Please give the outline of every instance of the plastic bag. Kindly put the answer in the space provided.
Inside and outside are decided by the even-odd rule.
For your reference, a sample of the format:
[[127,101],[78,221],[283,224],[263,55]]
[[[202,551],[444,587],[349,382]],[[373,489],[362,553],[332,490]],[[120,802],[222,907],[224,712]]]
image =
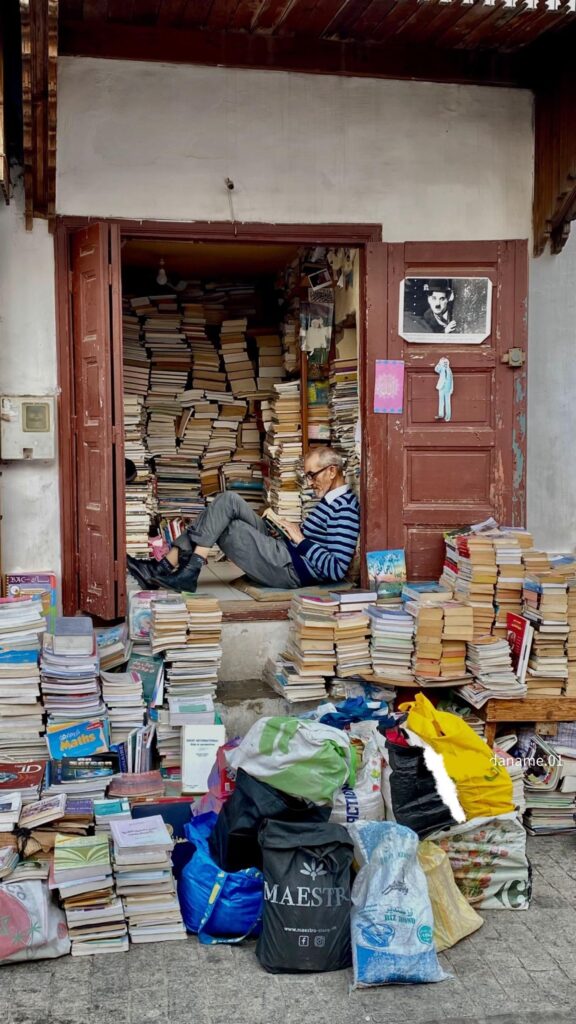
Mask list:
[[409,710],[406,726],[427,742],[442,756],[449,775],[456,784],[460,801],[468,819],[480,816],[492,816],[507,813],[514,810],[511,780],[505,768],[497,762],[490,747],[480,738],[468,724],[457,715],[437,710],[422,693],[417,693],[413,702],[401,705],[400,710]]
[[58,957],[69,954],[71,946],[64,913],[52,899],[47,883],[41,880],[22,880],[0,884],[0,920],[2,924],[0,931],[0,963],[9,963]]
[[256,867],[230,874],[219,868],[209,855],[206,832],[207,821],[212,815],[206,815],[194,820],[185,826],[186,837],[197,847],[195,853],[184,867],[178,879],[177,888],[183,919],[187,930],[196,934],[202,944],[237,943],[248,937],[258,935],[261,927],[263,900],[263,875]]
[[447,976],[440,966],[433,940],[433,915],[425,877],[417,857],[418,839],[415,833],[401,825],[388,822],[358,822],[348,827],[355,845],[357,859],[362,865],[352,888],[352,949],[354,973],[354,988],[394,983],[433,982],[444,980]]
[[362,766],[358,772],[354,787],[345,786],[334,795],[333,805],[330,821],[344,825],[359,820],[382,820],[384,816],[384,802],[382,796],[382,771],[383,759],[378,744],[377,737],[369,738],[364,750]]
[[383,791],[387,819],[396,821],[415,831],[420,838],[440,828],[449,828],[457,822],[465,821],[465,814],[459,803],[455,786],[447,774],[442,757],[415,734],[408,734],[408,740],[400,733],[401,742],[392,740],[391,734],[387,732],[386,739],[387,762],[383,774]]
[[336,790],[347,783],[353,787],[355,779],[355,756],[346,733],[322,724],[289,717],[263,717],[253,725],[238,748],[227,754],[228,765],[236,769],[243,768],[248,774],[286,793],[320,804],[330,803]]
[[418,853],[418,860],[425,874],[434,917],[434,943],[437,952],[450,948],[462,939],[476,931],[483,925],[484,921],[469,904],[456,885],[448,856],[438,845],[427,840],[419,844]]
[[447,852],[456,884],[469,903],[478,909],[528,910],[531,894],[531,869],[526,854],[526,832],[515,812],[490,818],[477,818],[429,837]]
[[339,825],[267,821],[258,836],[262,847],[265,883],[263,927],[256,951],[261,964],[268,972],[323,972],[344,969],[351,964],[350,935],[350,873],[353,853],[352,842],[346,830]]
[[262,854],[258,839],[258,832],[265,819],[310,822],[325,822],[330,814],[330,808],[314,804],[286,794],[252,777],[240,768],[237,774],[235,791],[222,807],[209,841],[209,850],[216,863],[225,870],[236,871],[245,868],[262,866]]

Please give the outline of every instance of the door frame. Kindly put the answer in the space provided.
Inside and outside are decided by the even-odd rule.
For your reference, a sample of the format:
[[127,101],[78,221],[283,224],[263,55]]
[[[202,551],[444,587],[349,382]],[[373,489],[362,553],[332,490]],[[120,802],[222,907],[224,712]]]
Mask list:
[[[378,224],[291,224],[215,222],[176,222],[149,220],[138,221],[104,217],[58,216],[55,221],[54,239],[55,249],[56,325],[58,380],[58,452],[63,614],[70,615],[78,611],[78,506],[74,411],[74,365],[73,361],[70,240],[73,232],[97,221],[110,225],[111,244],[110,283],[112,291],[112,341],[116,360],[120,359],[121,346],[119,313],[121,292],[121,236],[174,239],[196,242],[241,242],[354,247],[360,250],[360,314],[358,318],[360,407],[363,425],[369,407],[368,396],[370,356],[375,340],[371,321],[366,319],[367,301],[367,249],[382,241],[382,226]],[[363,509],[361,537],[362,567],[366,545],[367,487],[366,460],[362,459],[360,478],[360,502]],[[117,451],[117,471],[120,471],[121,446]],[[385,296],[386,282],[381,281],[378,288]]]

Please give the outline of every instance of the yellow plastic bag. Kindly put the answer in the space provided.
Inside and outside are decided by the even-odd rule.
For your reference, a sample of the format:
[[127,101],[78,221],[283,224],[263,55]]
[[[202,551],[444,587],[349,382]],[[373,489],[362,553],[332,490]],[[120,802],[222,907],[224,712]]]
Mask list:
[[498,763],[491,749],[466,722],[456,715],[436,709],[422,693],[417,693],[413,702],[402,704],[399,710],[408,711],[406,726],[432,746],[434,750],[442,755],[447,772],[456,785],[460,802],[468,819],[503,814],[515,810],[512,798],[512,781],[504,766]]
[[434,943],[437,952],[450,948],[463,938],[471,934],[482,926],[484,922],[482,918],[469,904],[456,885],[448,856],[445,851],[431,841],[426,840],[419,843],[418,858],[420,865],[425,872],[434,920]]

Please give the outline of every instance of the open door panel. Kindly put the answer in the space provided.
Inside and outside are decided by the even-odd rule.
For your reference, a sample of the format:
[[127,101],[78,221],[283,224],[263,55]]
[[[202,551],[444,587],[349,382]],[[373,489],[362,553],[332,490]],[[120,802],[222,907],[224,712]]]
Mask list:
[[117,515],[124,507],[124,483],[122,437],[122,371],[120,330],[121,326],[119,246],[116,227],[105,223],[95,223],[72,233],[70,241],[72,317],[73,381],[74,386],[72,428],[76,435],[77,513],[76,528],[77,540],[78,602],[80,610],[106,621],[125,615],[125,528],[123,514]]

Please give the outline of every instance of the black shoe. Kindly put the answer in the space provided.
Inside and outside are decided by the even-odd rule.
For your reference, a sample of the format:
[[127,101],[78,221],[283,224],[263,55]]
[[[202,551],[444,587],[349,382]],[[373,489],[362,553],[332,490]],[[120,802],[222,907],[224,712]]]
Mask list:
[[162,588],[170,585],[168,581],[173,574],[173,570],[169,563],[164,559],[157,561],[153,559],[144,559],[127,556],[127,566],[130,573],[143,587],[146,590],[150,590]]
[[198,578],[201,570],[206,563],[204,559],[192,553],[189,560],[183,568],[178,567],[165,581],[162,585],[171,589],[181,592],[195,593],[197,588]]

